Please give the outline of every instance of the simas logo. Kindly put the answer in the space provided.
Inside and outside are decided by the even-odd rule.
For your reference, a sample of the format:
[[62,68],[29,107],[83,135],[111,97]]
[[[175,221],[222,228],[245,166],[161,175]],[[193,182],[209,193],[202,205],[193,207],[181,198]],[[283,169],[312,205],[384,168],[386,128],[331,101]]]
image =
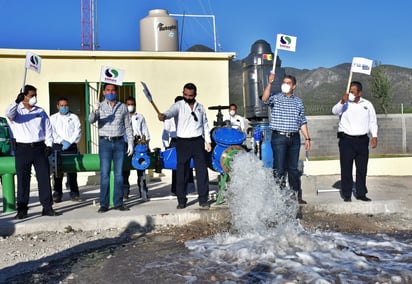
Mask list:
[[280,41],[281,44],[286,45],[290,45],[292,43],[292,39],[288,36],[281,36]]
[[159,31],[167,31],[176,30],[177,28],[177,26],[175,25],[169,25],[169,26],[162,23],[159,23],[157,27]]
[[38,65],[40,61],[38,57],[34,55],[33,54],[30,58],[30,63],[36,66]]
[[109,68],[105,70],[105,74],[108,78],[112,79],[116,79],[119,75],[119,72],[115,69],[111,69]]

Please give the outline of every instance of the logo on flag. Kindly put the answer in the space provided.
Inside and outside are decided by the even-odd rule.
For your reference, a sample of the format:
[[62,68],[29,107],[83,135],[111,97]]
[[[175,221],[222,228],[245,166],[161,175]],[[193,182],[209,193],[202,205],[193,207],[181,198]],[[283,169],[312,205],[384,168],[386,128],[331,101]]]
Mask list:
[[351,72],[358,73],[362,73],[370,76],[371,72],[373,61],[369,59],[365,58],[358,57],[354,57],[352,62],[351,71]]
[[295,52],[296,48],[296,43],[297,37],[283,34],[277,34],[277,38],[276,47],[278,49],[286,50],[290,51]]
[[25,68],[28,69],[38,72],[36,73],[40,73],[41,69],[41,57],[33,53],[29,52],[28,51],[26,55]]
[[113,84],[122,86],[121,85],[123,84],[124,70],[119,69],[105,66],[102,66],[101,71],[100,80],[101,82]]

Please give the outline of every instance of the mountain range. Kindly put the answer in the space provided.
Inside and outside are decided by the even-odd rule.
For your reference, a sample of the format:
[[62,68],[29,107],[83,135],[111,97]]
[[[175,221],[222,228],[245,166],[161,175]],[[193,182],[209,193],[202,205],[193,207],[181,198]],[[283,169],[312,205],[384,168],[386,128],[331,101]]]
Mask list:
[[[346,90],[349,78],[351,63],[345,63],[329,68],[320,67],[312,70],[304,69],[299,69],[288,67],[284,67],[285,73],[295,76],[297,80],[297,86],[295,95],[303,99],[307,115],[320,115],[331,114],[331,109],[334,104],[338,102]],[[381,64],[383,74],[389,79],[391,87],[389,92],[392,96],[392,103],[389,109],[389,113],[400,113],[402,108],[404,112],[412,112],[412,69],[397,66]],[[230,102],[238,104],[239,113],[243,115],[243,97],[242,60],[230,61],[229,72],[229,90]],[[352,80],[360,81],[363,85],[363,96],[374,104],[377,113],[384,113],[380,107],[377,100],[370,91],[369,83],[371,76],[358,73],[353,73]]]

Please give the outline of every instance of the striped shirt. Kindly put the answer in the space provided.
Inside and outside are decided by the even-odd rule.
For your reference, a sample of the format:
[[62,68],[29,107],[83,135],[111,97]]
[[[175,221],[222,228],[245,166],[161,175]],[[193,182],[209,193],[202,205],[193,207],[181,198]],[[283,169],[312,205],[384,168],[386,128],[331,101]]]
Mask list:
[[304,108],[302,100],[294,95],[293,94],[289,97],[282,93],[272,93],[269,98],[265,103],[271,107],[271,117],[269,127],[273,130],[284,132],[299,132],[302,125],[307,124]]
[[89,116],[89,122],[92,123],[98,122],[98,130],[99,136],[103,136],[116,137],[123,136],[126,134],[129,145],[133,145],[133,135],[131,126],[130,117],[128,110],[125,104],[117,101],[113,107],[110,105],[109,101],[105,100],[99,103],[99,111],[95,112],[91,112]]
[[166,119],[175,118],[176,128],[176,133],[177,137],[182,138],[192,138],[201,136],[205,139],[206,143],[211,143],[210,133],[207,119],[205,110],[203,106],[196,101],[194,104],[193,111],[187,103],[183,99],[173,104],[164,114]]
[[10,121],[10,127],[13,133],[14,137],[18,143],[31,143],[45,141],[46,146],[52,147],[53,138],[52,133],[52,128],[49,117],[46,113],[43,108],[37,106],[33,106],[30,110],[24,107],[23,103],[15,104],[17,103],[13,103],[6,109],[6,115]]

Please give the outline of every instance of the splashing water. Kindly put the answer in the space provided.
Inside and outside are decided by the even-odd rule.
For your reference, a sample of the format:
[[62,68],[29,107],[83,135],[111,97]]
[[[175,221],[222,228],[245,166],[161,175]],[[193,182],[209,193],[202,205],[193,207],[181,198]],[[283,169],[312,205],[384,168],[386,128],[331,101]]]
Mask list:
[[297,201],[290,198],[294,195],[288,190],[282,190],[275,184],[272,170],[264,167],[262,161],[258,160],[256,156],[242,151],[235,156],[231,164],[231,179],[228,185],[228,189],[225,196],[230,210],[234,227],[242,234],[251,232],[262,235],[266,235],[271,228],[285,225],[296,224],[296,217],[298,206]]
[[[217,271],[226,275],[224,283],[291,283],[334,283],[412,283],[412,239],[408,238],[400,240],[386,235],[365,236],[332,232],[306,232],[296,218],[298,207],[296,200],[291,199],[290,192],[276,188],[271,170],[263,167],[263,163],[254,154],[241,152],[236,155],[231,164],[231,173],[226,198],[232,218],[235,233],[225,233],[219,234],[210,239],[187,241],[185,246],[192,251],[192,256],[198,259],[198,269],[204,271]],[[196,282],[197,278],[192,276],[187,283]]]

